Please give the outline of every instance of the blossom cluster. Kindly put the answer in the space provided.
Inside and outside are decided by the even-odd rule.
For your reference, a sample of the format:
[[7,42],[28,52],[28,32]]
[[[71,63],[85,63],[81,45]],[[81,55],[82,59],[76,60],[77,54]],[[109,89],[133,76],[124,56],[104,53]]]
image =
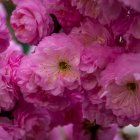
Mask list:
[[13,30],[14,34],[18,41],[30,45],[30,50],[28,54],[24,54],[20,44],[15,42],[6,25],[6,13],[1,5],[0,10],[0,140],[92,140],[123,140],[123,135],[121,132],[121,128],[130,124],[136,126],[140,124],[140,7],[140,0],[47,0],[12,0],[16,8],[12,13],[10,20],[10,24]]

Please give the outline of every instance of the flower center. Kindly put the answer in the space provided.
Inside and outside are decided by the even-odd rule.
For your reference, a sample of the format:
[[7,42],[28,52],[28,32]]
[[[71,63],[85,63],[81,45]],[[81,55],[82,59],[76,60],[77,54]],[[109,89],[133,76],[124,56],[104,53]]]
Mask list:
[[135,92],[137,88],[137,87],[136,83],[132,82],[128,83],[127,84],[127,89],[130,91]]
[[91,136],[91,140],[92,140],[96,139],[96,134],[97,136],[98,131],[100,128],[100,126],[96,124],[96,121],[92,122],[88,121],[90,120],[85,119],[83,122],[82,129],[84,130],[85,134],[86,136],[86,134],[90,134]]
[[58,67],[59,65],[59,69],[64,70],[68,69],[70,66],[68,65],[69,64],[63,61],[61,61],[60,63],[59,61]]

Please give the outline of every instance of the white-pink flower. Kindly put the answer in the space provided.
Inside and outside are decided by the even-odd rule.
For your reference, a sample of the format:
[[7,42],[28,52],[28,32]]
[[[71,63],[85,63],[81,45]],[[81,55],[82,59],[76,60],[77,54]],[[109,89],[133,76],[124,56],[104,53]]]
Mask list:
[[[28,56],[28,58],[23,60],[20,67],[18,72],[19,82],[18,82],[20,86],[21,87],[29,89],[28,91],[34,89],[35,93],[36,89],[35,85],[40,87],[43,90],[47,91],[51,91],[52,94],[57,95],[63,92],[64,88],[66,87],[70,89],[71,89],[75,88],[75,84],[77,84],[81,81],[79,81],[80,78],[78,68],[80,61],[80,51],[78,46],[79,44],[71,39],[67,36],[63,34],[58,34],[60,35],[55,35],[48,37],[47,37],[42,41],[40,43],[37,48],[35,53]],[[27,74],[29,74],[28,77],[30,79],[25,79],[26,76],[22,76]],[[26,87],[24,84],[26,80]],[[31,77],[32,74],[32,79]]]
[[[34,64],[38,64],[35,67],[35,71],[38,75],[43,78],[45,82],[46,79],[48,82],[53,84],[57,82],[57,86],[60,87],[71,87],[75,82],[79,82],[79,73],[78,68],[80,61],[80,51],[77,45],[79,45],[78,44],[71,40],[68,36],[62,35],[58,35],[47,38],[46,38],[39,44],[38,48],[43,50],[40,52],[36,52],[35,56],[34,54],[34,58],[33,62],[35,60]],[[43,84],[42,86],[44,90],[46,86],[46,84]],[[61,40],[59,40],[58,41],[57,36],[60,37]]]
[[[115,115],[117,116],[118,120],[123,119],[126,121],[131,122],[133,125],[133,121],[135,123],[140,116],[140,68],[138,64],[140,63],[140,55],[138,54],[125,54],[121,56],[115,61],[115,63],[110,64],[107,68],[102,74],[102,85],[104,89],[102,96],[103,98],[105,95],[106,99],[106,107],[112,110]],[[129,120],[129,121],[127,120],[128,118]]]

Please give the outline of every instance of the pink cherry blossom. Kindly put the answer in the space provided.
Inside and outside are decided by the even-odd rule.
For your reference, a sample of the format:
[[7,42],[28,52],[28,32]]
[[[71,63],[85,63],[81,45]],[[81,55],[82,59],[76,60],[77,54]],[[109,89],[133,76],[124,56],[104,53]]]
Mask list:
[[[18,72],[19,82],[18,82],[21,88],[22,88],[23,85],[23,90],[26,90],[27,87],[27,92],[36,92],[37,90],[37,86],[38,86],[43,90],[50,92],[54,95],[62,94],[66,86],[69,89],[74,89],[79,83],[80,77],[78,69],[78,66],[80,62],[80,51],[78,46],[78,43],[72,40],[67,36],[62,34],[58,35],[54,35],[49,37],[47,37],[39,44],[35,53],[33,54],[29,54],[31,55],[24,59],[20,66]],[[56,38],[57,40],[58,41],[54,42]]]
[[135,124],[135,120],[137,123],[137,119],[138,119],[140,114],[139,110],[140,106],[139,99],[139,75],[140,69],[138,65],[137,64],[139,63],[139,59],[140,55],[138,54],[126,54],[128,55],[123,55],[116,60],[115,63],[110,64],[106,70],[102,73],[102,84],[104,89],[103,94],[102,96],[106,96],[106,107],[110,109],[111,109],[118,119],[124,119],[127,121],[125,122],[130,122]]
[[[126,137],[123,131],[123,127],[130,125],[138,126],[140,121],[140,28],[140,12],[139,8],[140,4],[139,0],[107,0],[11,0],[15,8],[11,14],[7,13],[3,6],[7,7],[7,2],[1,2],[0,7],[0,140],[93,140],[121,140]],[[5,25],[8,21],[6,15],[10,16],[10,24]],[[24,54],[23,50],[27,50],[25,46],[29,47],[28,53]],[[11,36],[7,28],[12,28]],[[13,40],[17,40],[21,45],[20,45]]]
[[18,126],[21,129],[25,130],[25,139],[33,139],[38,140],[40,138],[43,140],[45,140],[47,136],[47,132],[49,131],[50,117],[47,111],[48,110],[45,110],[40,108],[36,108],[31,104],[27,104],[29,103],[22,102],[16,110],[14,114],[15,118],[14,116],[14,124]]
[[35,2],[32,0],[27,1],[29,2],[20,2],[16,8],[13,12],[12,16],[11,17],[11,24],[15,32],[16,37],[20,40],[18,41],[24,42],[22,43],[36,44],[44,37],[51,34],[52,33],[54,28],[52,19],[51,18],[49,14],[47,14],[44,5],[40,2],[42,1],[36,0]]

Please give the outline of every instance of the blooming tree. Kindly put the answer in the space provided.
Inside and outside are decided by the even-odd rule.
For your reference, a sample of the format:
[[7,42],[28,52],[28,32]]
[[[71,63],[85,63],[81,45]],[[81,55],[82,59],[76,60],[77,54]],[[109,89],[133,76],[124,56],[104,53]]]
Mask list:
[[24,54],[20,44],[17,43],[11,33],[6,23],[6,12],[2,4],[0,7],[0,140],[92,140],[121,140],[125,137],[120,128],[130,125],[137,126],[140,124],[140,0],[46,0],[12,0],[15,8],[10,16],[10,25],[16,38],[19,42],[28,44],[30,47],[28,54]]

